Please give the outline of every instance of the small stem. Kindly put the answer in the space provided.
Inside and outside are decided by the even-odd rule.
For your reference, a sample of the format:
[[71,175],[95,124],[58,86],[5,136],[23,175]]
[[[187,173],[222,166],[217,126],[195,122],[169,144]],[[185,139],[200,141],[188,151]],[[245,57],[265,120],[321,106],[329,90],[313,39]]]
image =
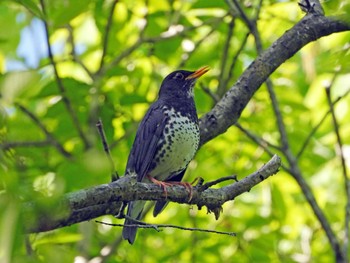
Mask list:
[[[350,210],[350,181],[347,173],[346,162],[343,150],[343,146],[342,139],[340,133],[339,126],[335,113],[334,106],[331,99],[331,85],[330,85],[325,88],[327,100],[330,109],[335,135],[336,133],[337,143],[338,149],[340,157],[343,176],[346,196],[345,217],[345,225],[344,227],[345,231],[345,235],[343,245],[343,253],[345,261],[346,263],[348,260],[348,256],[347,258],[348,253],[349,241],[349,232]],[[333,80],[332,83],[334,82]]]
[[67,158],[71,158],[72,157],[70,153],[65,150],[64,148],[55,137],[51,134],[40,120],[30,111],[25,107],[22,105],[18,103],[16,103],[16,104],[20,110],[28,116],[42,131],[45,135],[48,141],[50,141],[51,144],[55,146],[58,151],[65,157]]
[[103,39],[103,43],[102,54],[100,62],[99,71],[103,68],[105,59],[108,49],[108,43],[113,20],[113,16],[116,5],[118,2],[118,0],[114,0],[113,2],[109,13],[107,22],[105,28],[105,33]]
[[232,232],[220,231],[206,229],[196,228],[191,228],[179,226],[168,224],[150,224],[137,220],[132,220],[135,221],[135,224],[123,225],[125,224],[116,224],[108,223],[96,220],[95,222],[101,224],[111,226],[115,226],[119,227],[130,226],[134,227],[135,226],[139,228],[151,228],[159,232],[161,231],[160,228],[171,228],[183,230],[188,231],[193,231],[209,233],[232,236],[236,236],[236,233]]
[[66,90],[63,84],[61,77],[60,77],[58,72],[56,63],[54,59],[50,42],[50,36],[48,27],[46,10],[44,0],[40,0],[40,4],[44,15],[44,19],[43,20],[46,38],[46,43],[48,50],[48,56],[51,64],[52,64],[57,85],[62,97],[62,100],[72,120],[72,122],[78,132],[79,135],[82,140],[84,145],[86,149],[90,148],[90,144],[81,127],[79,121],[70,101],[67,96],[66,94]]
[[101,119],[99,119],[96,125],[97,128],[103,145],[103,147],[109,161],[111,169],[111,180],[112,182],[117,180],[120,178],[115,168],[115,167],[110,151],[105,133],[103,128],[103,124]]
[[221,61],[220,70],[219,81],[219,85],[216,93],[218,97],[222,97],[226,90],[226,85],[224,85],[226,72],[225,70],[226,68],[229,55],[229,51],[231,47],[231,40],[233,36],[235,24],[235,19],[232,17],[230,22],[228,26],[228,31],[226,39],[223,50]]

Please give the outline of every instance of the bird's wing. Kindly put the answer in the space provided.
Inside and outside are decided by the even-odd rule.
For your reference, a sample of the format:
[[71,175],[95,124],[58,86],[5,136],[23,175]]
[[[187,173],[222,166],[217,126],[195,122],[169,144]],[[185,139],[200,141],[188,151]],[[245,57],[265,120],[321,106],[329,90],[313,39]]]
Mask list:
[[138,130],[136,134],[135,140],[129,155],[127,166],[126,170],[137,174],[137,179],[140,183],[144,177],[149,171],[151,163],[154,158],[159,141],[161,139],[167,119],[166,115],[163,112],[162,108],[160,104],[156,102],[150,107],[142,121],[139,126]]

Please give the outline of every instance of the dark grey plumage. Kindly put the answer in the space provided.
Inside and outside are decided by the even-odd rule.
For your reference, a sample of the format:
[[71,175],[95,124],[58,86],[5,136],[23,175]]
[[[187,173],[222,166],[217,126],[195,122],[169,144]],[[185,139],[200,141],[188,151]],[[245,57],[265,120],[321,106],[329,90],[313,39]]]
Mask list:
[[[197,151],[200,139],[198,121],[193,95],[193,88],[197,78],[204,74],[209,70],[207,66],[193,72],[182,70],[175,71],[168,75],[162,82],[157,101],[151,105],[140,124],[131,150],[129,156],[126,169],[126,174],[137,174],[137,181],[142,182],[150,182],[147,176],[150,176],[159,181],[170,182],[181,182],[188,164],[192,159]],[[128,203],[128,207],[127,216],[138,220],[141,216],[145,201],[133,201]],[[132,220],[126,219],[124,224],[123,233],[123,238],[128,240],[131,245],[134,241],[136,236],[137,227],[133,226],[126,226],[134,224]],[[168,202],[160,201],[155,204],[154,217],[163,210]]]

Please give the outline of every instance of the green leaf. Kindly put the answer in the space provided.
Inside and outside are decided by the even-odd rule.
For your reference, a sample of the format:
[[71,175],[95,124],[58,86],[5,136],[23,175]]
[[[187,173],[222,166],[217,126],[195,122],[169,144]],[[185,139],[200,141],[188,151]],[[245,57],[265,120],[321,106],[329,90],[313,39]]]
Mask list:
[[42,87],[41,79],[41,75],[36,71],[20,71],[18,72],[10,72],[5,74],[2,78],[0,85],[0,91],[3,98],[6,102],[10,104],[17,99],[27,99],[32,97],[39,93]]
[[46,3],[47,7],[47,15],[49,19],[53,24],[55,28],[58,28],[64,26],[69,23],[73,19],[79,15],[85,12],[89,9],[89,5],[94,1],[90,0],[84,1],[84,4],[81,4],[81,1],[77,0],[67,0],[65,1],[47,1]]
[[37,3],[31,0],[13,0],[16,2],[22,5],[26,8],[28,9],[28,11],[32,13],[39,18],[43,19],[43,15],[41,10],[38,6]]

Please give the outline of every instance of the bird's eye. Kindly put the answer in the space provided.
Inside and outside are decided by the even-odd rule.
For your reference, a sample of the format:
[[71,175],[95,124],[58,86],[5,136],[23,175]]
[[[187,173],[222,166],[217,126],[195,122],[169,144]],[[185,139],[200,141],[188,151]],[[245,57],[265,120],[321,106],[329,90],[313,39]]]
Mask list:
[[185,76],[181,73],[177,72],[174,77],[174,79],[178,79],[182,80],[184,77]]

